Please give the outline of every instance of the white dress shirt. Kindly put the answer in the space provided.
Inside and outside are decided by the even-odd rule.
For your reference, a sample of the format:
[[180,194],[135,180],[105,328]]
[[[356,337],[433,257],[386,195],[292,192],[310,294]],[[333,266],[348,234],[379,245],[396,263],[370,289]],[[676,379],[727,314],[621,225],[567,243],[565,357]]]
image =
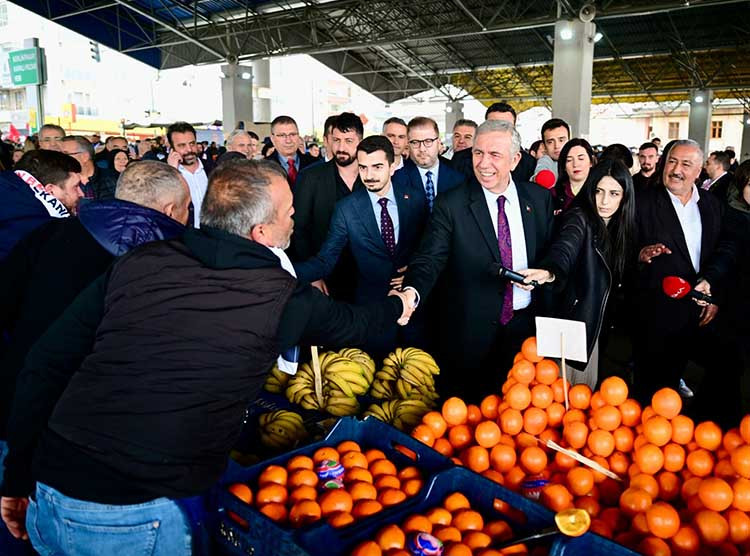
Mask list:
[[[525,234],[521,212],[522,208],[516,187],[511,177],[507,190],[501,194],[506,197],[505,206],[505,211],[509,226],[511,237],[513,270],[517,271],[528,268],[528,260],[526,248]],[[493,193],[482,187],[496,237],[498,233],[498,198],[502,195]],[[531,303],[531,292],[513,286],[513,311],[524,309]]]
[[698,205],[699,195],[697,187],[693,186],[691,196],[686,205],[683,205],[680,199],[667,190],[680,223],[690,256],[692,264],[697,274],[700,270],[701,247],[702,235],[702,221]]
[[439,159],[434,166],[430,168],[424,168],[417,166],[419,172],[422,180],[422,184],[426,193],[426,187],[427,179],[426,174],[428,171],[432,172],[432,177],[431,175],[434,191],[435,197],[439,193],[438,188]]
[[396,165],[394,172],[399,170],[403,168],[404,166],[404,157],[403,155],[399,158],[399,162]]
[[199,169],[194,173],[185,168],[180,163],[178,170],[186,181],[190,191],[194,214],[194,228],[200,228],[200,212],[202,204],[207,188],[208,179],[202,163],[198,157]]
[[[384,196],[388,201],[386,208],[393,224],[394,232],[394,240],[396,245],[398,245],[399,237],[399,221],[398,208],[396,203],[396,199],[392,184],[390,184],[388,193]],[[369,191],[368,192],[376,220],[379,231],[382,233],[382,227],[381,220],[382,208],[378,201],[383,198],[374,193]]]

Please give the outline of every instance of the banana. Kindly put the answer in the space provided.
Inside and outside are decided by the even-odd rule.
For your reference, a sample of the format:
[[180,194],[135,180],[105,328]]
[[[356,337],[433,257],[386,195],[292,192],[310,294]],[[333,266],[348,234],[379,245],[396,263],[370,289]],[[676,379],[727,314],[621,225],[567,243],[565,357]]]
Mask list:
[[327,374],[326,379],[331,385],[331,383],[338,387],[344,395],[351,398],[356,397],[350,385],[342,376],[335,374]]

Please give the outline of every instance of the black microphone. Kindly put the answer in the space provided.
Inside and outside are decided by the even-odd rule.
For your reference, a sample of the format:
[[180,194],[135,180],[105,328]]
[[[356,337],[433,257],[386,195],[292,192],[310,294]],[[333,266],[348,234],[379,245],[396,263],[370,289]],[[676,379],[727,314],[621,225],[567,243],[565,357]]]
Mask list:
[[521,274],[505,267],[500,263],[494,263],[490,265],[490,273],[492,274],[516,283],[538,287],[539,285],[538,281],[533,280],[528,284],[524,282],[525,277]]

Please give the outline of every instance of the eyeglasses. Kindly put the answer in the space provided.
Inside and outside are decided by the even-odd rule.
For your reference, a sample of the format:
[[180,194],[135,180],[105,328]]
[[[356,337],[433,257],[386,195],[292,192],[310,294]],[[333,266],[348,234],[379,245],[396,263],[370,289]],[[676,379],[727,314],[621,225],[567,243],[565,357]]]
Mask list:
[[412,148],[417,149],[422,145],[426,148],[430,148],[439,138],[437,137],[435,138],[430,138],[422,140],[409,140],[409,144]]
[[299,133],[295,132],[291,133],[281,134],[274,134],[274,136],[282,139],[283,140],[292,139],[296,139],[299,135]]

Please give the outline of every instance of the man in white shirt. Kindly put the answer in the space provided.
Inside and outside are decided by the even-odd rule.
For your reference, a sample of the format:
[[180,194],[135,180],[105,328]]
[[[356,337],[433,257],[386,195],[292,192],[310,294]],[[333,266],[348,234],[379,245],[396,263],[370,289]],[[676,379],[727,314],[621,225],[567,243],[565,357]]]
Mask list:
[[404,165],[404,157],[401,155],[408,149],[407,129],[407,125],[405,121],[397,117],[391,117],[384,122],[383,127],[383,134],[388,138],[394,148],[395,166],[394,172],[400,170]]
[[171,149],[166,162],[177,169],[185,179],[190,190],[192,202],[192,225],[196,228],[200,228],[200,210],[207,189],[208,179],[198,154],[195,129],[188,122],[177,122],[167,127],[167,138]]

